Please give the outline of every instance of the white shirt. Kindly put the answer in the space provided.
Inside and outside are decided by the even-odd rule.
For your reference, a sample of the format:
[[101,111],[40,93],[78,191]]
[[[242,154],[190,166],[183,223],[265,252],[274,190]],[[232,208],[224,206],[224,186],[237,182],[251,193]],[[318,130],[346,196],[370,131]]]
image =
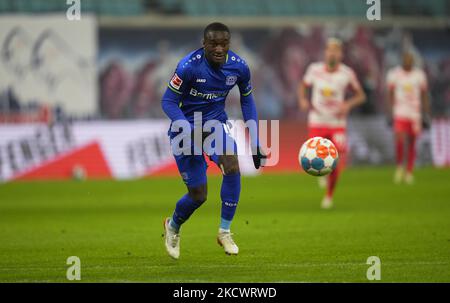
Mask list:
[[309,112],[308,119],[308,127],[330,127],[335,128],[346,127],[346,117],[336,115],[345,99],[345,93],[349,87],[355,90],[360,89],[360,84],[353,70],[349,67],[341,63],[335,71],[330,72],[324,62],[316,62],[309,65],[303,80],[304,84],[311,87],[312,93],[311,101],[313,109]]
[[387,75],[387,84],[389,88],[394,90],[394,95],[393,114],[394,118],[400,118],[412,120],[421,120],[421,93],[427,90],[427,81],[425,73],[420,68],[415,68],[410,71],[405,71],[402,67],[398,66],[390,70]]

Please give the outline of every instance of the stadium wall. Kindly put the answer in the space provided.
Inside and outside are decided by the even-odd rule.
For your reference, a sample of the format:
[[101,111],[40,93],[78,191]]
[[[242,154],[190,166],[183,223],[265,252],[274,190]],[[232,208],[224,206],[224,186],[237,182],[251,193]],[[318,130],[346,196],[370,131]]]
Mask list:
[[[0,122],[26,121],[26,112],[35,109],[29,120],[40,120],[37,113],[46,105],[55,119],[122,119],[165,118],[159,104],[167,82],[180,58],[201,45],[201,31],[209,19],[179,17],[185,24],[172,17],[158,23],[158,16],[107,19],[84,15],[82,21],[70,22],[58,15],[2,15],[0,34]],[[402,19],[379,22],[364,22],[351,19],[340,22],[336,19],[313,22],[307,18],[272,18],[265,25],[256,18],[223,19],[233,28],[232,48],[248,61],[252,71],[254,91],[260,116],[267,119],[289,119],[302,120],[306,117],[299,111],[296,100],[297,87],[309,63],[322,59],[323,42],[330,36],[338,36],[345,41],[345,63],[354,68],[368,96],[368,102],[356,112],[363,114],[381,114],[384,110],[386,97],[385,76],[388,69],[399,62],[399,54],[402,47],[409,47],[416,54],[417,64],[426,70],[430,85],[431,97],[434,113],[441,116],[450,116],[450,38],[447,26],[438,19],[430,23],[409,23]],[[232,90],[226,107],[232,118],[238,118],[240,114],[238,91]]]
[[23,120],[26,112],[36,112],[44,106],[56,111],[64,112],[76,117],[84,117],[91,116],[98,111],[97,82],[97,20],[94,16],[86,15],[78,22],[68,22],[64,15],[0,15],[0,115],[1,121],[11,121],[10,117],[5,117],[6,112],[20,117],[11,120]]

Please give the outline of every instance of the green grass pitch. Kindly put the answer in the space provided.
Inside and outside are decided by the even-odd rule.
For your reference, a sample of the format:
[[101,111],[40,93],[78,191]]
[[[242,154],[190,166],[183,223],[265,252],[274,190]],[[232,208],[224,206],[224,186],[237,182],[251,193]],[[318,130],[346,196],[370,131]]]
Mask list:
[[0,184],[0,282],[66,282],[66,261],[69,256],[78,256],[81,261],[81,282],[367,282],[368,256],[378,256],[381,260],[381,282],[450,282],[450,171],[427,168],[417,169],[415,186],[392,184],[393,169],[388,167],[375,168],[352,168],[344,172],[337,189],[334,209],[326,211],[319,208],[322,193],[315,178],[304,174],[267,175],[243,178],[241,198],[232,228],[241,251],[238,256],[227,256],[215,241],[220,215],[220,177],[209,177],[209,199],[182,228],[181,257],[176,261],[169,258],[165,253],[162,236],[162,220],[172,213],[175,203],[185,190],[180,178],[153,178],[135,181],[33,182]]

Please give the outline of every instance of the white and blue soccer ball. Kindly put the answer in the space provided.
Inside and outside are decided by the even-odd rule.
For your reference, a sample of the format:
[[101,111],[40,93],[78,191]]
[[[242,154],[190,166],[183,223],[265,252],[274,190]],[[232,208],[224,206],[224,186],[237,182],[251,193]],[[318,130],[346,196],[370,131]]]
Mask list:
[[299,152],[298,158],[300,165],[304,171],[311,175],[316,176],[323,176],[327,175],[333,171],[336,167],[339,159],[338,152],[335,146],[331,140],[320,137],[314,137],[307,140],[302,146]]

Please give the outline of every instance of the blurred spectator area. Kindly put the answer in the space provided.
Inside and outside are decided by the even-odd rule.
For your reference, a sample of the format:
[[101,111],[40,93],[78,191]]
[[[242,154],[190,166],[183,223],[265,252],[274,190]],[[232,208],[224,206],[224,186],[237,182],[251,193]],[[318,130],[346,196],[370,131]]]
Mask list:
[[[449,30],[450,0],[381,0],[383,16],[383,22],[367,22],[365,17],[368,6],[364,0],[80,0],[82,13],[89,12],[98,14],[98,51],[96,65],[98,73],[98,111],[91,114],[88,118],[121,119],[150,118],[165,118],[159,103],[179,59],[191,51],[201,46],[201,32],[206,24],[214,20],[225,21],[233,31],[232,49],[245,59],[251,68],[255,97],[261,118],[304,119],[305,114],[299,111],[297,103],[297,88],[309,63],[323,59],[324,40],[333,35],[344,41],[345,63],[354,69],[368,97],[368,102],[356,110],[356,114],[365,115],[382,114],[385,110],[386,93],[385,76],[389,68],[400,63],[399,56],[403,47],[413,50],[419,66],[425,69],[430,85],[430,94],[435,115],[450,116],[450,47]],[[37,15],[43,13],[66,12],[68,5],[65,0],[0,0],[0,14],[32,13]],[[18,91],[0,90],[0,113],[14,113],[14,121],[24,119],[19,115],[29,106],[28,112],[33,112],[33,117],[40,117],[39,101],[21,100]],[[227,103],[227,110],[233,119],[240,115],[239,93],[235,90],[230,93]],[[81,117],[60,111],[53,113],[52,117]],[[408,19],[407,25],[401,22]]]
[[[148,9],[148,1],[138,0],[80,0],[82,12],[89,12],[102,15],[123,16],[143,15],[147,13]],[[66,11],[69,6],[66,0],[0,0],[0,13],[48,13],[62,11]]]
[[[157,0],[81,0],[82,10],[102,15],[122,16],[139,15],[144,15],[148,13],[167,14],[179,14],[191,16],[341,16],[339,17],[365,15],[368,7],[365,0],[275,0]],[[446,0],[381,0],[383,14],[390,16],[419,16],[444,17],[450,15],[450,1]],[[11,13],[22,12],[37,13],[63,11],[67,9],[66,1],[58,0],[0,0],[0,13]]]
[[[163,13],[179,13],[194,16],[213,16],[228,15],[237,16],[241,15],[246,16],[259,16],[263,15],[274,16],[300,16],[304,15],[311,16],[358,16],[365,15],[368,7],[365,0],[358,1],[354,0],[280,0],[276,1],[270,0],[230,0],[226,1],[218,0],[152,0],[147,2],[153,7]],[[411,16],[417,15],[428,16],[445,16],[449,14],[449,1],[445,0],[381,0],[383,13],[388,15]]]

